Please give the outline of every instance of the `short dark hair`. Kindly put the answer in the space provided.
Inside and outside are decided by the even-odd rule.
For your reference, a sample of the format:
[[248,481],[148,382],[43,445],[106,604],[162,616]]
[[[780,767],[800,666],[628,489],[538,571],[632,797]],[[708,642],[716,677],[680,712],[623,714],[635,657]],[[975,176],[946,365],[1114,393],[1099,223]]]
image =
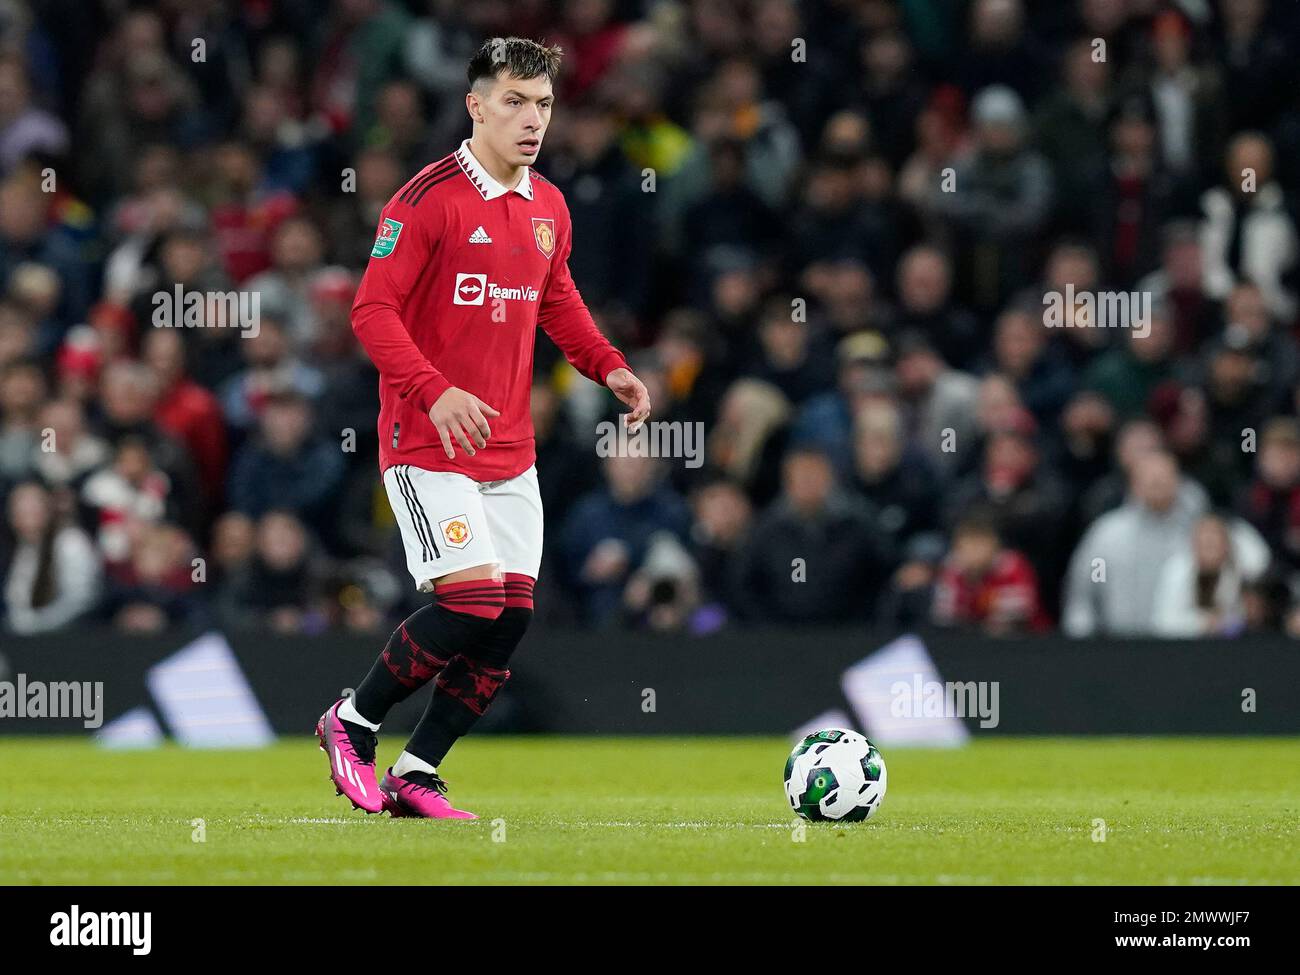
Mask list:
[[558,72],[563,52],[559,46],[545,46],[529,39],[514,37],[495,37],[487,39],[469,62],[467,76],[471,89],[480,79],[498,77],[503,73],[508,73],[521,79],[531,79],[543,75],[553,84]]

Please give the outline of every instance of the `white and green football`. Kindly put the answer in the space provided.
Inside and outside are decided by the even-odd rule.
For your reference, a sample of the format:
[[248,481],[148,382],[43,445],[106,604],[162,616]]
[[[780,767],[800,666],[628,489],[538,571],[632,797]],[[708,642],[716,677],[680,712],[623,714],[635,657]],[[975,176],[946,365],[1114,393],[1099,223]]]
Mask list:
[[878,750],[865,736],[849,730],[832,728],[809,734],[794,748],[785,765],[785,793],[791,808],[803,818],[814,821],[860,822],[869,819],[879,808],[886,792],[886,766]]

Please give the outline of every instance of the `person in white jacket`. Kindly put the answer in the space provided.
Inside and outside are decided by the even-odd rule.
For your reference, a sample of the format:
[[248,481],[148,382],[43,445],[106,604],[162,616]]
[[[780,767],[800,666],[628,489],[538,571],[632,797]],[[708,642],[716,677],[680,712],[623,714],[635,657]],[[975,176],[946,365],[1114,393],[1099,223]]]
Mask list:
[[1173,456],[1162,450],[1152,450],[1140,456],[1132,465],[1128,495],[1123,506],[1101,515],[1087,530],[1074,551],[1066,577],[1062,627],[1069,636],[1146,636],[1152,634],[1152,609],[1156,583],[1164,563],[1186,546],[1189,532],[1204,509],[1204,492],[1188,490]]
[[1282,188],[1273,178],[1274,154],[1269,140],[1261,134],[1248,132],[1236,136],[1227,150],[1226,183],[1206,191],[1201,198],[1202,220],[1200,229],[1206,294],[1218,300],[1225,300],[1239,281],[1246,278],[1259,286],[1273,315],[1283,321],[1290,321],[1297,311],[1297,299],[1284,280],[1300,259],[1300,237],[1288,212]]
[[101,563],[99,555],[87,534],[78,527],[57,524],[50,494],[39,483],[27,482],[13,488],[8,499],[8,520],[17,543],[3,586],[7,629],[17,635],[49,632],[69,624],[93,608],[98,600],[101,586]]
[[1157,636],[1181,638],[1237,634],[1245,623],[1244,589],[1266,571],[1271,560],[1268,545],[1255,529],[1242,519],[1206,514],[1193,527],[1189,546],[1169,559],[1161,569],[1153,600],[1153,630]]

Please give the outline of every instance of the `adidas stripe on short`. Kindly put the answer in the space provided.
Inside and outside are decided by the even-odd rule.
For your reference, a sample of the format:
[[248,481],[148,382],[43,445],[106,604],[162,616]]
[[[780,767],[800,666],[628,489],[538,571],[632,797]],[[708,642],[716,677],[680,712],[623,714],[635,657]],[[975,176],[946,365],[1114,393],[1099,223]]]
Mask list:
[[395,465],[384,471],[383,482],[402,537],[408,568],[420,591],[432,592],[432,580],[459,570],[496,563],[503,573],[521,573],[536,579],[540,566],[543,537],[543,514],[535,465],[512,479],[479,483],[461,473],[430,471],[408,465]]

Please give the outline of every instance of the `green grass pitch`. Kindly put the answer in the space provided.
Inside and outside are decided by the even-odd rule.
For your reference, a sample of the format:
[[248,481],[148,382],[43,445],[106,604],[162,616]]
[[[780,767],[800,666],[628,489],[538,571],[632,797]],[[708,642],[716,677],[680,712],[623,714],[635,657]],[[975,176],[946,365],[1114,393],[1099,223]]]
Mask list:
[[[802,832],[784,801],[780,778],[789,744],[777,738],[479,738],[462,741],[444,767],[457,803],[480,814],[477,822],[435,822],[362,815],[335,795],[314,739],[285,739],[269,750],[251,752],[105,751],[81,740],[0,738],[0,884],[329,884],[333,883],[714,884],[858,883],[867,884],[1296,884],[1300,878],[1300,739],[986,739],[956,750],[884,749],[890,787],[880,813],[863,825],[808,824]],[[381,757],[394,755],[402,743],[392,736],[381,741]]]

